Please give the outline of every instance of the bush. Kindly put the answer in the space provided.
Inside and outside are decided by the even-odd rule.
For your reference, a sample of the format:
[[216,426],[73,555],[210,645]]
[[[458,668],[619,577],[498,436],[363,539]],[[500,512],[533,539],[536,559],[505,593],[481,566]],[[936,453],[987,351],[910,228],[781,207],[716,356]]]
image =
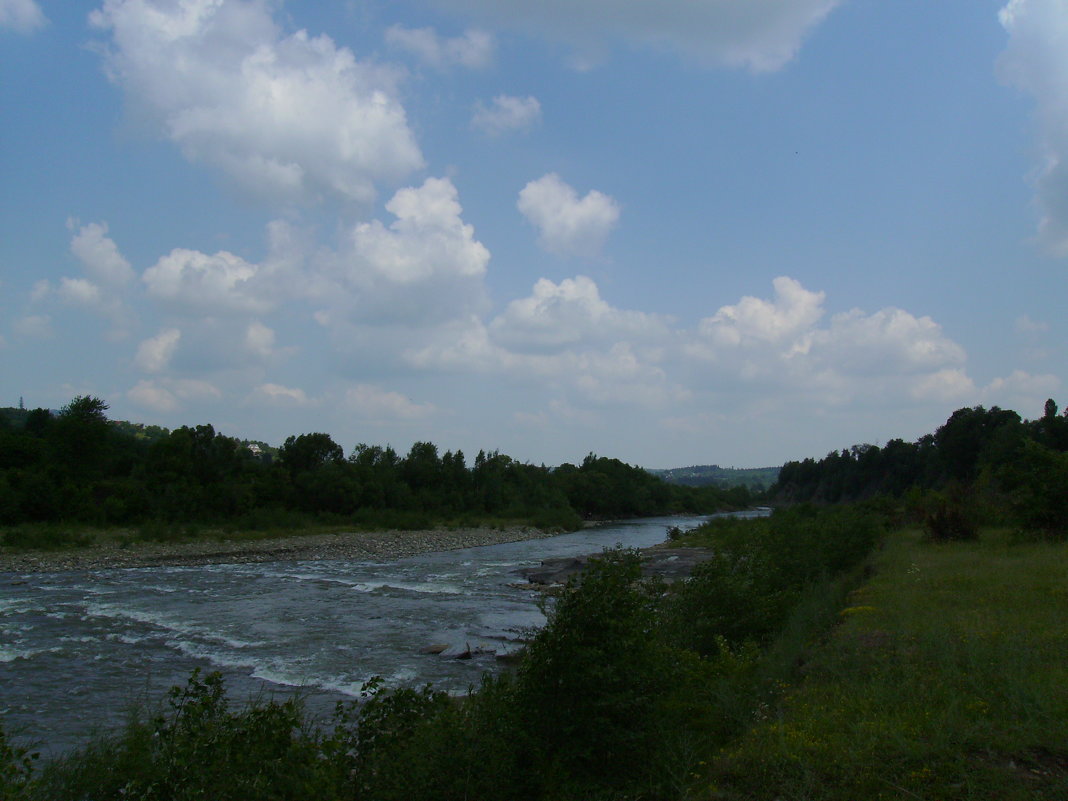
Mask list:
[[1016,519],[1024,534],[1051,539],[1065,539],[1068,535],[1068,452],[1058,452],[1033,442],[1027,442],[1018,461],[1006,471],[1005,483],[1010,487],[1010,504]]
[[12,801],[29,796],[25,794],[32,777],[34,764],[39,755],[22,746],[16,746],[9,741],[4,728],[0,724],[0,797]]
[[173,687],[168,696],[169,711],[149,720],[133,720],[119,737],[99,741],[62,760],[43,776],[38,797],[58,801],[138,799],[142,801],[181,801],[210,798],[216,801],[291,801],[337,797],[319,754],[317,735],[307,729],[299,700],[256,702],[238,712],[230,711],[220,673],[203,676],[195,669],[185,687]]
[[927,539],[934,542],[955,541],[970,541],[977,540],[979,535],[977,513],[966,492],[960,486],[950,486],[945,492],[929,491],[919,497],[919,511],[922,527]]
[[87,533],[71,526],[54,523],[40,523],[38,524],[25,524],[10,528],[2,534],[2,544],[11,547],[46,550],[51,550],[88,545],[92,540]]

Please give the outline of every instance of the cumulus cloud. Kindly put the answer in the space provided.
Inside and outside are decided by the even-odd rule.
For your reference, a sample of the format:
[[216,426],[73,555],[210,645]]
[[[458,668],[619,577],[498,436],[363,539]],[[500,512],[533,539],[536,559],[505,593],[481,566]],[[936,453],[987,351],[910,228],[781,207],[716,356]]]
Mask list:
[[51,338],[54,334],[51,323],[51,318],[47,315],[27,315],[15,320],[12,325],[14,332],[21,337],[35,339],[42,339]]
[[796,348],[807,348],[806,335],[823,314],[822,305],[825,297],[824,293],[805,290],[799,282],[786,276],[781,276],[772,281],[776,299],[769,301],[750,296],[743,297],[738,304],[721,307],[714,316],[700,321],[700,332],[717,344],[738,345],[754,341],[776,343],[789,339]]
[[965,353],[962,347],[944,336],[939,325],[928,317],[916,317],[901,309],[887,308],[869,315],[857,309],[833,317],[828,331],[818,333],[814,339],[822,361],[840,371],[858,375],[876,372],[896,374],[919,373],[965,363]]
[[503,3],[498,0],[436,0],[437,5],[462,13],[531,30],[581,48],[616,41],[674,51],[703,64],[745,68],[757,72],[775,71],[791,60],[799,49],[806,34],[826,17],[843,0],[754,0],[747,2],[728,0],[548,0],[536,3]]
[[511,302],[503,313],[492,321],[490,329],[495,341],[516,351],[548,351],[579,343],[594,341],[614,342],[620,339],[634,337],[644,340],[667,333],[666,320],[641,312],[616,309],[600,297],[597,285],[588,277],[579,276],[557,283],[542,278],[535,284],[531,295]]
[[42,300],[48,296],[52,289],[51,284],[46,279],[42,279],[35,282],[31,290],[30,298],[32,302],[37,302]]
[[142,275],[150,296],[182,311],[195,314],[257,314],[269,310],[273,305],[262,282],[257,280],[261,274],[261,268],[225,250],[211,255],[179,248],[160,259]]
[[393,47],[409,52],[431,66],[441,69],[456,65],[471,68],[484,68],[492,62],[495,47],[492,35],[482,30],[468,30],[461,37],[447,38],[440,37],[433,28],[408,28],[398,24],[390,27],[385,34],[386,42]]
[[356,226],[353,236],[356,252],[375,274],[395,283],[410,284],[441,273],[476,277],[484,275],[490,252],[475,239],[473,226],[462,222],[458,193],[449,179],[430,178],[419,188],[411,187],[398,191],[385,207],[397,218],[387,230],[378,220]]
[[33,0],[0,0],[0,29],[10,29],[23,34],[28,34],[46,25],[48,21],[38,4]]
[[316,316],[324,324],[332,326],[344,321],[375,325],[431,326],[484,308],[486,301],[483,279],[491,254],[475,237],[473,226],[464,222],[456,188],[448,179],[430,178],[418,187],[409,187],[398,191],[385,207],[396,217],[388,227],[376,220],[354,226],[337,252],[322,258],[316,268],[320,275],[312,292],[328,306]]
[[540,245],[555,255],[593,257],[599,253],[609,233],[617,224],[620,213],[619,206],[613,198],[593,189],[580,199],[575,190],[554,173],[550,173],[527,184],[520,193],[517,205],[519,210],[538,230]]
[[664,359],[665,345],[673,337],[666,319],[641,312],[617,309],[602,299],[594,281],[582,276],[556,283],[545,279],[538,281],[529,297],[515,301],[487,326],[475,316],[439,329],[432,344],[406,352],[407,361],[418,368],[494,373],[507,376],[517,381],[554,387],[598,406],[625,404],[656,406],[686,398],[689,394],[681,383],[671,380],[659,363]]
[[947,368],[920,377],[909,387],[909,392],[913,398],[923,401],[933,401],[945,404],[959,403],[975,397],[977,389],[972,379],[960,368]]
[[304,390],[273,383],[264,383],[254,389],[247,400],[250,402],[279,407],[290,408],[305,407],[315,405],[315,401],[308,396]]
[[176,379],[162,378],[140,381],[126,393],[128,399],[140,406],[158,412],[172,412],[183,408],[186,402],[192,402],[217,400],[222,398],[222,392],[210,382],[196,379]]
[[685,355],[707,365],[706,382],[715,383],[725,377],[818,403],[840,405],[862,396],[872,399],[890,397],[943,400],[974,393],[975,388],[963,370],[966,355],[962,347],[945,336],[940,326],[928,317],[916,317],[901,309],[888,308],[869,314],[857,309],[832,316],[828,323],[823,322],[825,293],[807,290],[796,280],[782,275],[773,282],[775,297],[771,300],[745,296],[738,304],[725,306],[699,324],[696,338],[684,345]]
[[1000,74],[1005,81],[1033,96],[1036,102],[1037,122],[1042,158],[1036,172],[1035,184],[1040,215],[1040,234],[1047,246],[1057,255],[1068,256],[1068,15],[1062,0],[1012,0],[1000,10],[1000,21],[1009,34],[1009,42],[999,62]]
[[162,331],[156,336],[143,341],[140,345],[134,360],[135,364],[143,371],[151,373],[158,373],[167,368],[178,346],[181,336],[180,330],[176,328],[169,328]]
[[325,35],[313,36],[302,30],[286,36],[274,21],[269,0],[222,0],[175,3],[158,0],[108,0],[90,16],[92,24],[112,37],[104,55],[108,76],[125,90],[128,101],[191,161],[214,166],[254,193],[285,201],[316,199],[325,194],[365,203],[374,199],[376,182],[398,180],[424,164],[397,93],[394,72],[358,58]]
[[57,291],[62,300],[70,304],[91,307],[99,307],[103,300],[100,288],[86,279],[74,279],[64,277],[61,281]]
[[436,409],[433,404],[427,403],[422,404],[416,403],[400,393],[389,391],[373,385],[365,384],[356,384],[345,391],[345,405],[351,411],[364,417],[379,420],[409,420],[425,418],[435,413]]
[[[135,277],[135,273],[129,262],[123,257],[114,241],[108,237],[108,227],[106,223],[91,223],[80,227],[71,240],[70,249],[93,278],[102,283],[117,286],[126,284]],[[73,230],[77,225],[76,221],[68,219],[68,226]]]
[[245,346],[252,353],[262,358],[270,357],[274,352],[275,332],[264,324],[254,320],[247,328],[245,334]]
[[1061,380],[1052,374],[1033,374],[1020,370],[1016,370],[1006,377],[996,378],[982,390],[982,400],[989,405],[996,405],[1017,410],[1024,416],[1036,417],[1040,414],[1045,400],[1056,395],[1061,390]]
[[491,136],[528,129],[541,120],[541,104],[534,96],[520,97],[501,94],[494,97],[491,104],[487,106],[480,101],[476,104],[472,122],[473,127]]
[[1015,322],[1015,328],[1017,332],[1025,334],[1041,334],[1049,331],[1049,325],[1046,321],[1036,320],[1025,314],[1017,318]]

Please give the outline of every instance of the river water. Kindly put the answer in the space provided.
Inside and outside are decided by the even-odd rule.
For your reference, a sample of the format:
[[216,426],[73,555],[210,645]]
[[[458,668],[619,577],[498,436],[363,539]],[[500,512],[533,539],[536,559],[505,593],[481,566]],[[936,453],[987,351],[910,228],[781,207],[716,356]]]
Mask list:
[[[193,668],[222,671],[230,695],[238,701],[300,691],[312,713],[326,714],[336,700],[357,697],[364,682],[378,674],[389,685],[433,683],[436,688],[462,693],[477,684],[483,672],[503,669],[497,657],[516,650],[533,629],[544,623],[536,592],[519,587],[516,571],[550,557],[589,554],[614,546],[647,547],[664,541],[667,527],[692,528],[706,518],[664,517],[614,523],[545,539],[428,554],[395,561],[301,561],[26,574],[0,572],[0,714],[7,732],[54,755],[84,742],[91,732],[119,727],[135,703],[157,705],[171,685],[184,684]],[[424,653],[431,646],[448,646],[442,654]],[[478,653],[470,659],[456,658],[467,650]]]

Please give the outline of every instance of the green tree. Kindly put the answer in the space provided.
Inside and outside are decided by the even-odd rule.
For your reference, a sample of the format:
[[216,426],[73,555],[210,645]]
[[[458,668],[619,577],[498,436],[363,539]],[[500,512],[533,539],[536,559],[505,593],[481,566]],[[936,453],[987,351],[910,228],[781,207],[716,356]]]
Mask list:
[[326,433],[309,433],[296,436],[289,436],[279,450],[279,463],[292,474],[313,470],[328,464],[338,464],[344,461],[343,449]]

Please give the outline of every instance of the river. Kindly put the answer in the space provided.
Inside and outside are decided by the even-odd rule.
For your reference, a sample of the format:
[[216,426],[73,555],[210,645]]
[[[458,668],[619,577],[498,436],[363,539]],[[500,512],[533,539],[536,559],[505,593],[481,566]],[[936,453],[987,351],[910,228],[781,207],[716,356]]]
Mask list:
[[[159,704],[169,686],[184,683],[193,668],[221,671],[235,701],[300,691],[313,714],[326,714],[336,700],[357,697],[364,682],[378,674],[389,685],[432,683],[438,688],[461,693],[478,683],[483,672],[503,669],[498,658],[517,649],[532,630],[544,623],[536,592],[519,587],[515,571],[546,558],[594,553],[616,545],[639,548],[663,542],[668,527],[693,528],[705,518],[663,517],[613,523],[545,539],[427,554],[391,562],[327,560],[122,569],[53,573],[0,573],[0,716],[8,733],[53,755],[83,743],[92,732],[120,727],[134,704]],[[434,646],[447,646],[442,654],[425,653]],[[468,650],[477,654],[469,659],[456,658]]]

